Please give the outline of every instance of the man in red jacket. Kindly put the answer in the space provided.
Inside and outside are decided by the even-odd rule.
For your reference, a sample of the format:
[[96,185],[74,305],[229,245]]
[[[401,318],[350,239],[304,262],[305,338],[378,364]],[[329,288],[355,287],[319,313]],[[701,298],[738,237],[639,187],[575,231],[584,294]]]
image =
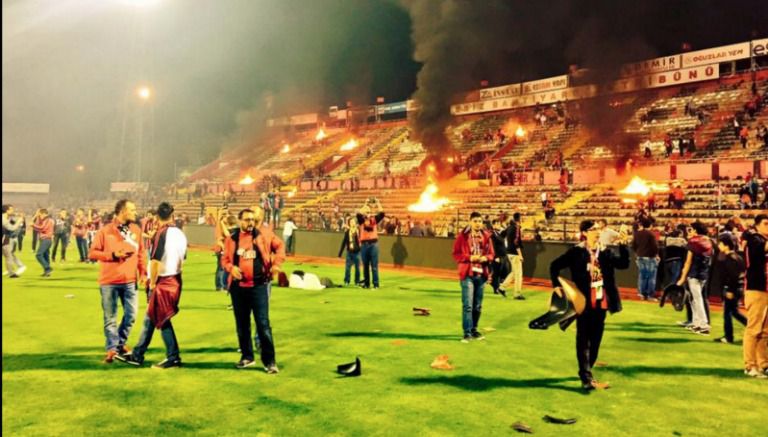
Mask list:
[[483,287],[489,277],[489,264],[494,258],[494,251],[489,233],[484,230],[483,218],[479,212],[472,212],[470,216],[470,225],[457,235],[453,249],[453,257],[458,265],[458,270],[462,292],[462,300],[463,310],[462,317],[463,335],[462,342],[467,343],[472,340],[483,340],[484,336],[478,332],[477,327],[481,313],[483,296]]
[[32,227],[34,231],[38,233],[39,243],[36,254],[36,260],[40,263],[44,270],[42,276],[47,277],[51,276],[52,269],[50,265],[50,250],[52,243],[54,228],[54,221],[49,215],[47,209],[39,209],[33,217],[32,222]]
[[[135,321],[138,307],[137,290],[137,281],[146,281],[146,259],[141,230],[136,223],[136,205],[132,202],[124,198],[116,203],[114,220],[101,228],[95,236],[89,252],[89,259],[101,262],[99,280],[104,318],[104,332],[106,339],[106,352],[105,363],[112,363],[117,354],[126,354],[130,352],[125,346],[131,329]],[[117,308],[118,300],[122,303],[124,313],[121,324],[117,327]]]
[[274,374],[279,372],[275,359],[275,349],[269,319],[269,299],[271,292],[271,282],[273,274],[280,271],[280,266],[285,258],[285,251],[283,242],[275,236],[270,227],[263,225],[264,210],[258,207],[252,209],[243,209],[238,215],[240,227],[227,237],[221,261],[223,269],[229,273],[229,289],[233,307],[239,344],[242,357],[235,367],[242,369],[255,365],[250,320],[252,312],[256,323],[256,330],[260,346],[261,360],[267,373]]

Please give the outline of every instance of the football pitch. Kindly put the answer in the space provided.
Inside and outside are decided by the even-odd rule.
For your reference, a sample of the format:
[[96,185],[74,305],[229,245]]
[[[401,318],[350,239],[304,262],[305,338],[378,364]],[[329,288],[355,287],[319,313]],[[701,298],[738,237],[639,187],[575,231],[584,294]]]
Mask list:
[[[747,378],[742,374],[741,326],[736,327],[737,346],[712,342],[722,331],[722,314],[713,311],[713,336],[696,336],[674,325],[683,316],[669,307],[624,301],[624,312],[609,316],[595,377],[612,385],[610,389],[584,394],[579,384],[575,354],[575,325],[567,330],[531,331],[526,324],[545,311],[549,292],[526,291],[527,301],[504,299],[486,289],[481,325],[487,339],[461,344],[461,302],[458,280],[435,279],[426,275],[383,270],[381,290],[343,288],[309,291],[273,287],[270,312],[280,375],[267,375],[260,366],[242,370],[233,368],[239,357],[234,321],[227,294],[213,291],[215,259],[210,251],[193,250],[188,254],[179,314],[173,319],[184,365],[180,369],[160,370],[103,363],[103,321],[96,278],[98,266],[77,263],[55,264],[52,278],[43,278],[27,244],[22,259],[29,267],[21,279],[2,278],[2,369],[3,431],[13,435],[212,435],[398,435],[516,435],[510,425],[522,421],[540,435],[630,435],[645,436],[766,435],[768,381]],[[285,272],[301,269],[342,282],[343,266],[285,263]],[[352,361],[359,356],[362,362],[362,377],[346,378],[335,374],[336,365]],[[164,359],[164,345],[157,332],[146,358],[149,364]],[[136,343],[147,302],[141,292],[139,316],[129,339],[130,348]],[[429,364],[439,355],[447,355],[455,370],[435,370]],[[541,419],[545,415],[578,419],[573,425],[549,424]],[[430,307],[432,316],[413,316],[412,307]],[[76,259],[76,247],[70,245],[70,258]]]

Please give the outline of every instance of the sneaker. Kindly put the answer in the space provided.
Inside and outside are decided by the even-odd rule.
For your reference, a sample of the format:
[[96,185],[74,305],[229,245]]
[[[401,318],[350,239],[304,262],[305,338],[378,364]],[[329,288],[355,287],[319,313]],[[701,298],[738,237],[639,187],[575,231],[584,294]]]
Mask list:
[[729,340],[725,337],[720,337],[715,339],[712,341],[726,344],[731,344],[735,343],[731,340]]
[[675,323],[679,326],[686,328],[693,325],[691,321],[679,321]]
[[697,327],[692,329],[692,332],[696,334],[703,335],[710,335],[710,330],[709,328]]
[[9,278],[19,278],[19,275],[17,274],[13,274],[9,275]]
[[276,364],[272,364],[269,366],[265,367],[265,369],[266,373],[271,374],[277,374],[279,373],[279,369]]
[[256,362],[253,360],[242,359],[236,363],[235,367],[239,369],[244,369],[250,367],[255,366]]
[[768,375],[767,375],[763,372],[759,371],[757,368],[753,368],[748,370],[745,369],[745,375],[755,378],[760,379],[768,379]]
[[24,265],[22,265],[22,266],[18,268],[16,274],[19,275],[23,274],[26,270],[28,268]]
[[144,361],[140,361],[134,358],[132,354],[117,354],[114,358],[119,361],[128,364],[138,367],[142,366]]
[[514,297],[515,300],[523,300],[527,299],[521,294],[519,294]]
[[647,301],[657,303],[660,301],[655,297],[649,297],[648,296]]
[[505,298],[507,297],[506,290],[500,288],[498,289],[499,293],[500,294]]
[[465,335],[461,340],[462,343],[469,343],[473,338],[471,336],[467,335]]
[[111,364],[114,360],[118,354],[116,350],[108,350],[103,361],[104,363]]
[[374,290],[378,290],[379,288],[379,286],[374,286],[373,288]]
[[124,345],[119,345],[117,349],[119,354],[122,355],[130,355],[132,351],[127,347]]
[[471,334],[472,339],[479,341],[484,340],[485,338],[482,334],[476,331]]
[[350,285],[350,283],[348,282],[344,282],[344,287],[349,287]]
[[230,303],[228,306],[227,304],[227,309],[230,310],[234,309],[233,308],[233,307]]
[[170,360],[166,358],[160,362],[152,365],[153,370],[154,369],[162,369],[177,368],[182,366],[182,363],[180,359],[178,359]]

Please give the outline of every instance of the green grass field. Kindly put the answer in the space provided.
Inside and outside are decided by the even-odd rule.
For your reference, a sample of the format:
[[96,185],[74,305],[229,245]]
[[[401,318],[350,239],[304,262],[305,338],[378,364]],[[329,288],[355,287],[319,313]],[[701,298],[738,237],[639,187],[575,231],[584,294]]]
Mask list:
[[[233,318],[226,294],[212,291],[214,259],[210,252],[191,251],[185,268],[181,312],[173,319],[185,367],[166,371],[103,363],[102,316],[96,278],[97,266],[74,263],[56,265],[52,278],[40,279],[41,270],[27,247],[23,259],[30,268],[20,280],[3,277],[3,431],[13,435],[381,435],[490,435],[515,434],[510,425],[521,420],[541,435],[618,435],[751,436],[766,435],[768,381],[749,379],[742,374],[741,346],[718,344],[672,325],[681,317],[670,308],[626,301],[623,313],[609,317],[600,359],[607,366],[596,369],[596,378],[612,383],[611,390],[582,394],[576,372],[574,330],[530,331],[526,323],[544,311],[549,293],[529,291],[527,301],[507,300],[487,292],[480,326],[497,328],[484,341],[460,344],[460,294],[457,281],[433,279],[422,275],[383,272],[381,290],[336,289],[312,292],[273,288],[271,315],[280,375],[266,375],[260,367],[237,371],[233,364],[239,359]],[[336,376],[335,365],[353,360],[357,355],[362,359],[363,375],[357,379]],[[341,280],[342,268],[304,264],[298,268]],[[146,360],[153,363],[165,357],[162,339],[156,334]],[[429,368],[433,358],[447,353],[456,370],[442,371]],[[576,425],[555,425],[542,422],[543,414],[578,418]],[[431,307],[432,317],[413,317],[412,306]],[[722,333],[721,313],[713,315],[713,337]],[[131,348],[140,334],[138,322],[129,339]],[[140,321],[147,302],[141,296]],[[297,266],[287,262],[286,272]]]

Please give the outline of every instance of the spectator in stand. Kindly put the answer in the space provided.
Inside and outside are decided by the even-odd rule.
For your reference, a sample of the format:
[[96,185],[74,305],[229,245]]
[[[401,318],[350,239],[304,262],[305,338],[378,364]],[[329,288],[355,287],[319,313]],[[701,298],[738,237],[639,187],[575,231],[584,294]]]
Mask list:
[[359,228],[356,218],[350,218],[341,245],[338,256],[341,257],[345,249],[347,252],[345,264],[344,285],[349,287],[350,283],[351,266],[354,265],[355,279],[354,285],[360,285],[360,254],[361,246]]
[[66,261],[66,249],[67,249],[72,231],[72,224],[73,220],[66,209],[61,209],[59,215],[54,222],[54,235],[51,258],[54,263],[56,260],[57,249],[59,248],[59,243],[61,243],[61,262]]
[[481,214],[473,211],[470,216],[470,225],[457,236],[452,251],[453,257],[457,264],[462,294],[462,323],[463,333],[462,344],[474,340],[483,340],[484,336],[477,329],[482,310],[483,288],[489,277],[489,264],[494,258],[493,245],[489,234],[483,230],[483,220]]
[[671,138],[669,134],[667,133],[664,138],[665,156],[667,158],[668,158],[672,155],[673,151],[673,146]]
[[682,209],[684,205],[685,195],[681,187],[678,183],[673,189],[671,193],[671,196],[674,202],[675,209]]
[[554,219],[556,211],[554,207],[552,200],[548,200],[546,206],[544,210],[545,218],[548,221]]
[[546,191],[542,190],[540,193],[540,198],[542,206],[542,207],[546,207],[548,203],[548,194]]
[[738,118],[739,117],[734,116],[732,119],[731,124],[733,128],[734,131],[734,135],[738,137],[740,136],[741,128],[741,124]]
[[425,223],[425,227],[424,232],[425,232],[425,236],[430,237],[434,237],[436,236],[436,232],[431,221],[426,219]]
[[705,286],[709,277],[710,263],[713,252],[713,244],[707,236],[707,227],[702,223],[697,221],[691,224],[689,231],[688,251],[681,275],[676,285],[683,286],[687,282],[692,298],[692,304],[693,318],[690,330],[696,334],[709,335],[710,331],[710,326],[705,307]]
[[739,139],[742,145],[742,148],[746,150],[747,146],[749,136],[749,132],[748,127],[744,125],[739,132]]
[[760,214],[755,217],[754,227],[743,234],[746,245],[745,252],[747,266],[746,279],[745,305],[747,312],[747,323],[743,343],[744,350],[745,372],[748,376],[760,378],[768,378],[768,215]]
[[632,248],[635,252],[637,257],[636,262],[638,269],[638,294],[643,300],[658,301],[655,297],[657,270],[660,259],[658,245],[656,238],[650,229],[652,225],[650,218],[642,218],[639,223],[638,229],[634,234]]
[[88,246],[86,237],[88,224],[84,211],[79,208],[76,212],[73,223],[73,234],[76,239],[76,243],[80,259],[80,262],[86,262],[88,255]]
[[412,237],[424,237],[425,235],[424,229],[422,228],[421,223],[420,221],[415,221],[413,225],[409,231],[408,235]]
[[272,222],[273,224],[273,228],[277,229],[280,224],[281,212],[284,207],[284,199],[282,195],[275,189],[274,196],[273,208],[272,212],[273,216]]
[[295,224],[292,216],[289,216],[287,220],[284,225],[283,234],[285,245],[286,256],[294,254],[294,231],[300,228]]
[[737,240],[733,234],[729,232],[719,234],[718,241],[719,252],[712,267],[712,281],[710,289],[723,297],[724,309],[723,315],[724,323],[724,336],[714,341],[730,344],[734,343],[733,326],[732,318],[736,318],[742,325],[746,325],[748,319],[739,313],[738,304],[743,294],[743,286],[745,278],[746,265],[741,256],[737,253],[738,247]]
[[49,277],[53,269],[50,267],[50,250],[54,233],[54,220],[48,214],[47,209],[39,209],[33,217],[33,229],[37,231],[39,236],[38,246],[36,254],[36,259],[44,269],[43,277]]

